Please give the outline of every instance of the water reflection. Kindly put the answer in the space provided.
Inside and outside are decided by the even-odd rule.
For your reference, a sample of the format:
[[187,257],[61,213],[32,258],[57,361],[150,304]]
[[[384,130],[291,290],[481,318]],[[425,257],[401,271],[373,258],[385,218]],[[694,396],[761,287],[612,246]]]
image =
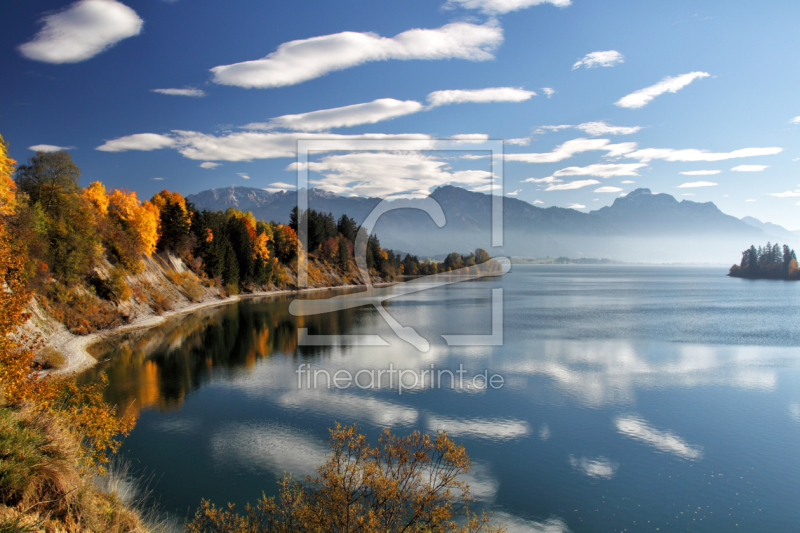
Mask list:
[[618,417],[614,422],[616,428],[623,435],[644,443],[650,445],[660,451],[672,454],[683,459],[696,460],[702,458],[703,455],[701,447],[691,445],[681,438],[670,431],[663,431],[655,429],[646,422],[640,418],[632,416],[626,417]]
[[569,455],[569,463],[572,468],[589,477],[595,479],[611,479],[614,475],[619,465],[602,456],[597,457],[593,459],[585,457],[576,458],[572,455]]
[[443,430],[453,437],[486,438],[496,442],[514,439],[528,436],[531,432],[531,428],[527,422],[519,420],[499,418],[495,419],[460,418],[450,418],[442,416],[430,415],[427,421],[428,430],[432,432]]

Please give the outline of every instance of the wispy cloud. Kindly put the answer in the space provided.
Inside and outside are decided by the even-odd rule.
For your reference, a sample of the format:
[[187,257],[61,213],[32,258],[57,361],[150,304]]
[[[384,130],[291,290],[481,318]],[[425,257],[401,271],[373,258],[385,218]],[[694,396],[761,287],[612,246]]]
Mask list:
[[595,164],[584,167],[568,167],[557,171],[551,176],[544,178],[528,178],[522,182],[543,183],[551,183],[563,181],[557,178],[567,176],[593,176],[605,178],[624,176],[638,176],[638,170],[648,165],[641,163],[635,163],[633,164]]
[[615,126],[608,124],[603,121],[589,122],[577,125],[551,125],[541,126],[537,129],[537,133],[545,133],[545,131],[558,131],[571,128],[578,129],[592,136],[607,135],[626,135],[636,133],[643,128],[639,126],[626,127],[624,126]]
[[220,164],[219,163],[209,162],[205,162],[198,165],[202,168],[207,169],[212,169],[220,166]]
[[716,153],[695,149],[686,149],[680,150],[670,149],[650,148],[642,149],[626,154],[626,157],[631,158],[638,159],[643,162],[648,162],[655,159],[677,162],[712,162],[737,158],[751,157],[769,155],[774,155],[780,153],[784,149],[777,147],[768,147],[766,148],[747,148],[736,150],[730,152]]
[[713,182],[703,181],[699,181],[697,182],[690,182],[684,183],[678,186],[678,188],[693,188],[704,187],[717,186],[718,184]]
[[623,191],[623,189],[621,188],[610,186],[605,186],[597,189],[593,192],[600,193],[614,193]]
[[585,209],[586,207],[587,206],[577,203],[571,203],[567,205],[567,208],[574,209]]
[[790,122],[794,124],[800,124],[800,116],[798,116],[791,120]]
[[76,148],[74,146],[70,146],[64,147],[54,145],[42,144],[38,145],[34,145],[29,147],[29,151],[30,150],[37,152],[41,151],[44,152],[55,152],[65,150],[63,151],[74,149]]
[[798,190],[791,191],[791,190],[780,193],[766,193],[771,196],[784,198],[785,197],[800,197],[800,189],[796,189]]
[[713,175],[718,174],[722,171],[720,170],[698,170],[694,171],[688,171],[680,172],[680,174],[685,175],[693,176],[700,175]]
[[630,416],[626,417],[620,417],[615,420],[615,425],[617,429],[622,435],[638,440],[655,448],[660,451],[672,454],[684,459],[694,460],[702,458],[702,449],[698,447],[690,445],[683,439],[669,431],[661,431],[654,428],[642,419],[635,417]]
[[624,126],[616,126],[610,125],[602,121],[597,122],[590,122],[581,124],[575,127],[592,136],[607,135],[605,134],[616,135],[626,135],[635,133],[643,129],[639,126],[626,127]]
[[526,137],[522,138],[517,138],[507,139],[503,142],[508,145],[513,145],[526,146],[530,144],[531,138],[529,137]]
[[688,85],[696,79],[703,78],[711,75],[704,72],[693,72],[673,77],[666,77],[658,83],[649,87],[634,92],[624,97],[614,104],[624,108],[640,108],[646,105],[656,97],[668,92],[674,93]]
[[131,135],[108,141],[95,149],[100,151],[119,152],[132,150],[141,151],[148,151],[170,147],[176,145],[176,140],[171,137],[164,135],[149,133]]
[[518,189],[511,192],[506,193],[507,196],[517,196],[520,191],[521,193],[522,189]]
[[623,184],[633,184],[637,183],[634,181],[626,180],[621,182]]
[[597,184],[601,183],[599,181],[590,179],[591,180],[580,180],[561,184],[557,185],[551,185],[546,188],[545,191],[572,190],[579,189],[588,186]]
[[248,174],[244,173],[237,173],[237,175],[244,179],[249,180],[250,178],[250,176]]
[[605,67],[611,67],[624,62],[624,56],[620,53],[614,50],[607,51],[597,51],[588,54],[578,61],[572,66],[573,70],[582,67],[588,68]]
[[159,93],[161,94],[178,96],[197,97],[203,97],[207,95],[203,90],[194,88],[161,88],[159,89],[152,89],[151,92]]
[[538,199],[536,199],[535,201],[534,199],[533,205],[544,204],[544,202]]
[[493,15],[502,14],[523,9],[529,7],[548,3],[558,7],[566,7],[571,5],[571,0],[448,0],[443,7],[445,9],[454,9],[458,7],[466,9],[476,9],[487,15]]
[[747,202],[757,202],[757,199],[746,199],[748,200],[744,200]]
[[459,103],[517,102],[526,101],[537,94],[533,91],[525,90],[521,88],[507,87],[497,87],[472,90],[443,90],[430,93],[427,98],[430,107]]
[[415,101],[401,101],[389,98],[375,100],[371,102],[298,114],[286,115],[274,118],[265,123],[252,123],[242,127],[246,129],[259,130],[268,130],[279,128],[300,131],[324,131],[332,128],[349,127],[364,124],[371,124],[409,114],[415,113],[423,109],[423,105]]
[[43,27],[32,40],[19,46],[20,53],[28,59],[56,64],[80,62],[91,58],[122,40],[140,34],[143,22],[134,10],[114,0],[81,0],[70,5],[64,10],[44,16],[41,20]]
[[204,161],[247,161],[251,160],[290,157],[295,157],[298,139],[319,139],[339,141],[341,150],[358,150],[361,140],[367,139],[375,141],[383,140],[393,142],[399,140],[408,141],[408,150],[429,150],[435,148],[437,141],[424,134],[376,134],[346,135],[322,133],[311,133],[237,132],[218,136],[192,131],[176,130],[167,135],[149,133],[132,135],[110,140],[95,149],[102,151],[119,152],[134,150],[152,150],[164,148],[173,148],[186,158]]
[[554,89],[549,87],[543,87],[542,90],[546,96],[548,98],[549,98],[558,91]]
[[163,181],[166,179],[162,177],[154,177],[149,179],[157,181]]
[[493,59],[492,51],[503,42],[503,30],[494,23],[477,25],[458,21],[435,29],[411,29],[391,38],[382,37],[373,33],[346,32],[292,41],[280,45],[277,50],[262,59],[218,66],[211,69],[214,83],[250,88],[266,88],[292,85],[320,77],[331,72],[348,68],[368,62],[381,60],[440,59],[456,58],[478,61]]
[[743,172],[759,172],[769,168],[769,166],[763,165],[739,165],[731,169],[732,171]]
[[505,160],[532,163],[547,163],[558,162],[571,157],[576,154],[588,151],[593,151],[598,150],[607,151],[609,155],[617,156],[633,151],[636,147],[635,143],[611,144],[608,139],[593,139],[579,138],[568,141],[557,147],[552,152],[544,153],[535,153],[505,154]]

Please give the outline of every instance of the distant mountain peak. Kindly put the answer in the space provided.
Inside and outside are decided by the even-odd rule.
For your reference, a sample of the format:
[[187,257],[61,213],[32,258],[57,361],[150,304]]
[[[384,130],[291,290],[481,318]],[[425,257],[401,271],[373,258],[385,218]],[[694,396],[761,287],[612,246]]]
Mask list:
[[638,188],[631,192],[626,195],[625,198],[631,198],[639,196],[649,195],[653,195],[651,189],[647,188]]

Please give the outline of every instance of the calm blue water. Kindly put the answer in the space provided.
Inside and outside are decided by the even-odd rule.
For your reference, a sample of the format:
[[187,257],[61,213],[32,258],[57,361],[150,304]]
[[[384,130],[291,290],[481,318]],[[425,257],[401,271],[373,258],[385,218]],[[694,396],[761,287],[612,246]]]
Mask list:
[[[800,283],[727,279],[726,269],[708,267],[516,266],[501,280],[465,283],[406,296],[386,306],[390,314],[431,341],[431,349],[423,354],[397,338],[371,306],[302,320],[288,314],[289,297],[250,301],[173,320],[162,328],[131,336],[112,348],[102,369],[112,378],[107,397],[139,414],[138,424],[124,445],[124,454],[154,479],[150,486],[163,508],[183,518],[203,499],[241,504],[275,492],[275,482],[286,470],[302,478],[324,458],[326,431],[335,421],[358,424],[372,437],[385,425],[400,433],[445,429],[466,448],[474,463],[469,479],[474,495],[513,531],[799,531],[800,519]],[[302,362],[326,371],[399,368],[413,370],[466,368],[466,378],[485,371],[504,376],[504,386],[498,390],[467,386],[456,389],[421,387],[399,393],[385,381],[371,390],[299,387],[297,369]],[[447,347],[440,334],[491,333],[491,288],[504,288],[504,344],[500,346]],[[297,347],[297,327],[307,327],[312,334],[382,334],[390,347]]]

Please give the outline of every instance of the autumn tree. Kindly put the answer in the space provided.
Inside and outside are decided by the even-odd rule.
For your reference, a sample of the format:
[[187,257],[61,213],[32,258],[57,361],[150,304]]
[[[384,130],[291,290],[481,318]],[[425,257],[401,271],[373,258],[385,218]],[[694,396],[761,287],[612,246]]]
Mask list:
[[159,224],[160,214],[158,208],[149,201],[140,202],[135,191],[114,189],[109,195],[109,211],[133,236],[137,253],[149,256],[156,250],[159,234]]
[[165,189],[153,196],[150,202],[159,210],[159,224],[160,232],[157,245],[157,249],[164,251],[182,252],[187,246],[190,234],[192,212],[183,196],[176,192],[171,192]]
[[39,203],[47,214],[58,202],[71,193],[77,192],[81,171],[74,163],[69,153],[65,151],[51,152],[40,152],[28,159],[28,164],[18,166],[16,180],[17,186],[29,196],[31,204]]
[[16,186],[13,181],[12,176],[15,170],[16,161],[12,159],[8,156],[8,144],[0,135],[0,216],[7,216],[13,214],[16,202],[15,195]]
[[244,516],[235,513],[232,505],[226,510],[204,501],[187,528],[190,533],[340,532],[386,532],[396,533],[504,531],[501,527],[491,525],[487,514],[477,515],[469,509],[474,500],[463,476],[470,471],[470,461],[463,446],[456,445],[443,431],[433,436],[416,431],[407,437],[398,437],[386,429],[382,431],[376,446],[372,447],[356,426],[344,427],[338,424],[330,432],[329,444],[331,452],[326,461],[317,468],[317,477],[307,477],[303,486],[288,477],[279,482],[279,495],[277,499],[264,497],[254,507],[248,506]]

